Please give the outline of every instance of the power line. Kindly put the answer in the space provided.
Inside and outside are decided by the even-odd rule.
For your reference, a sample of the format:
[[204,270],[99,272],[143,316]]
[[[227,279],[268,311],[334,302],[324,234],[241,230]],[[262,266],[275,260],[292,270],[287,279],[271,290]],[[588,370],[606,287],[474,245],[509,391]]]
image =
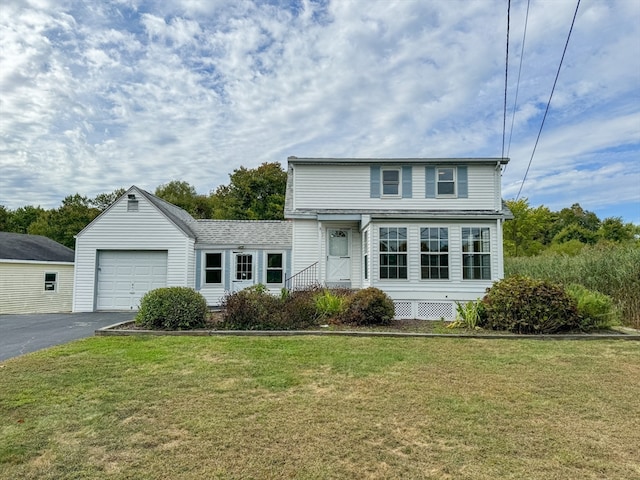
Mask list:
[[546,118],[557,82],[561,68],[565,55],[571,35],[577,14],[580,4],[580,0],[578,0],[565,45],[555,78],[549,99],[545,111],[537,137],[525,174],[516,197],[516,201],[518,200],[527,177],[541,134]]
[[[519,86],[523,61],[526,36],[528,22],[528,18],[530,5],[530,0],[527,0],[527,8],[526,12],[524,28],[521,51],[519,67],[518,75],[517,79],[515,97],[513,106],[511,127],[510,132],[506,156],[509,157],[515,118],[519,90]],[[504,171],[506,171],[507,165],[505,165]]]
[[509,40],[510,18],[510,8],[511,0],[508,0],[507,21],[507,28],[506,49],[505,72],[504,102],[503,115],[503,124],[502,147],[501,158],[505,158],[504,157],[506,126],[507,99],[508,72],[509,46]]

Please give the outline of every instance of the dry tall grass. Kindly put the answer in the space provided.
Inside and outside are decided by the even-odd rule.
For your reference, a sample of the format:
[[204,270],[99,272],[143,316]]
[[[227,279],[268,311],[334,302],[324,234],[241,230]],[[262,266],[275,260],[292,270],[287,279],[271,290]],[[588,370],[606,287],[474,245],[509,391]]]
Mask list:
[[577,256],[555,255],[544,256],[505,258],[505,276],[520,274],[535,278],[548,279],[567,285],[573,283],[580,284],[589,289],[603,293],[612,297],[622,312],[624,325],[640,329],[640,243],[635,242],[623,244],[602,244],[591,247],[585,247]]

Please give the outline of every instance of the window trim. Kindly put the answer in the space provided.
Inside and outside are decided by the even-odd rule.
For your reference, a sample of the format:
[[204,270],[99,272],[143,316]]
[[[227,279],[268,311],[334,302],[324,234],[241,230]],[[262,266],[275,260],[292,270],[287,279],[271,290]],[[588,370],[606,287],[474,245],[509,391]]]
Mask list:
[[[406,226],[378,226],[378,273],[377,271],[379,281],[409,281],[409,245],[410,241],[409,236],[409,227],[405,225]],[[382,237],[381,233],[382,229],[394,229],[398,230],[403,229],[405,236],[404,242],[406,247],[405,250],[387,251],[383,251],[381,247],[382,243]],[[402,277],[398,275],[396,278],[384,277],[382,275],[383,261],[382,262],[383,255],[388,256],[392,255],[396,256],[397,261],[401,255],[405,260],[404,265],[402,265],[398,262],[395,266],[397,272],[399,275],[401,267],[405,269],[406,276]],[[385,265],[386,269],[395,265]],[[401,247],[399,243],[397,247]]]
[[[418,228],[419,256],[420,280],[427,282],[437,282],[450,281],[452,280],[451,271],[451,226],[431,225],[427,226],[421,225]],[[445,229],[447,232],[447,250],[443,254],[439,247],[438,252],[422,251],[422,233],[423,229],[439,229],[437,230]],[[423,256],[437,256],[447,255],[447,278],[442,277],[434,278],[433,277],[427,278],[423,277],[422,272],[423,265],[422,264],[422,260]],[[440,236],[438,236],[438,242],[442,241],[441,240]],[[441,269],[445,267],[439,266],[438,269]]]
[[[285,272],[286,260],[285,251],[280,251],[275,250],[271,251],[264,251],[264,284],[268,286],[283,286],[285,282],[285,278],[286,276]],[[269,268],[269,255],[281,255],[281,268]],[[268,274],[270,270],[277,270],[281,271],[281,282],[268,282]]]
[[[381,198],[402,198],[402,182],[403,184],[402,170],[401,168],[391,167],[382,167],[380,173],[380,194]],[[384,176],[385,172],[392,172],[392,171],[397,173],[398,178],[396,182],[385,182]],[[397,193],[390,194],[384,193],[385,189],[385,185],[397,185]]]
[[[202,283],[203,287],[218,286],[223,286],[225,282],[225,265],[224,258],[225,256],[223,251],[205,251],[203,255],[202,262]],[[207,267],[207,255],[220,255],[220,267]],[[220,271],[220,282],[207,282],[207,271]]]
[[[46,293],[57,293],[58,289],[58,284],[59,272],[45,271],[43,278],[43,288]],[[51,280],[47,280],[47,275],[53,275],[55,279]],[[54,287],[52,289],[48,289],[46,285],[50,284]]]
[[[460,257],[462,273],[462,281],[482,281],[480,282],[492,281],[493,277],[493,253],[492,230],[490,226],[467,226],[465,227],[461,227],[460,234]],[[489,278],[466,278],[465,276],[467,267],[465,265],[465,257],[488,257]],[[479,229],[480,241],[482,246],[482,231],[484,230],[488,231],[488,251],[481,250],[479,251],[469,250],[465,251],[465,239],[464,230],[471,230],[471,235],[473,235],[473,229]],[[471,266],[472,270],[479,267],[482,276],[483,266],[478,267]],[[473,248],[473,241],[470,246]]]

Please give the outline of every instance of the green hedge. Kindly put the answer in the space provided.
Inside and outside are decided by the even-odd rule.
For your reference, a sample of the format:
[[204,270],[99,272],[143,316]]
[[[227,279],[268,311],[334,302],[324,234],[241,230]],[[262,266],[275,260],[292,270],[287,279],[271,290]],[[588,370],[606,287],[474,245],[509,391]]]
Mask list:
[[208,310],[206,299],[198,292],[188,287],[167,287],[153,290],[146,293],[141,300],[140,307],[135,319],[137,325],[153,329],[163,329],[180,330],[201,328],[206,325]]

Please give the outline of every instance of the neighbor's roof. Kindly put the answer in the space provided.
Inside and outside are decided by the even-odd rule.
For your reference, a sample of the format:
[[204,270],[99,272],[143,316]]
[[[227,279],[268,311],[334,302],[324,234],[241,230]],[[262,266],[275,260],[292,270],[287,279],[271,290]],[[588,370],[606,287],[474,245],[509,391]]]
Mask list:
[[232,246],[236,247],[242,245],[246,247],[257,246],[292,247],[292,223],[288,221],[264,220],[197,220],[193,226],[197,234],[197,246],[204,246]]
[[4,232],[0,232],[0,259],[13,260],[45,261],[56,262],[74,262],[75,254],[73,250],[44,236]]

